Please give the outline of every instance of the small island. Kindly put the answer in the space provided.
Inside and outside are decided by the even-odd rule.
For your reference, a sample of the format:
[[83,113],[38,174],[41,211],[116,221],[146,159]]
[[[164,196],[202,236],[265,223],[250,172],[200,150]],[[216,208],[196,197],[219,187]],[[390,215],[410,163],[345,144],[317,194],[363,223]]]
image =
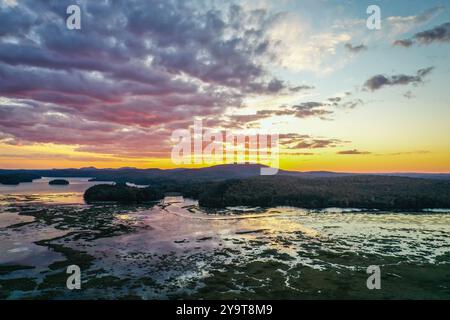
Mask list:
[[134,203],[141,203],[155,201],[160,200],[164,198],[164,194],[156,189],[151,187],[142,188],[130,187],[125,184],[117,184],[115,185],[97,185],[93,186],[86,190],[84,194],[84,198],[87,203],[104,202]]
[[56,180],[51,180],[49,183],[49,185],[69,185],[69,181],[62,179],[54,179]]

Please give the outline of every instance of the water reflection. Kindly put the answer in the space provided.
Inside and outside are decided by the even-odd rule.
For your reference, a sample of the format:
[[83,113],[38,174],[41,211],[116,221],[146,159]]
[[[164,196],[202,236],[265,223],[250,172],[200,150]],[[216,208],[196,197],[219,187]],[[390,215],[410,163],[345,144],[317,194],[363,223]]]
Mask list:
[[[29,202],[34,201],[43,202],[41,203],[79,204],[84,203],[83,196],[85,190],[92,186],[99,184],[111,184],[114,182],[104,182],[88,181],[92,178],[88,178],[44,177],[40,179],[37,179],[30,183],[22,183],[13,186],[0,184],[0,202],[15,200],[20,200]],[[69,185],[49,185],[49,182],[55,179],[63,179],[69,181]]]
[[[193,200],[168,199],[155,205],[132,206],[112,205],[85,205],[82,201],[82,192],[95,182],[70,178],[70,186],[48,186],[49,179],[38,180],[35,186],[4,187],[0,209],[0,275],[0,297],[38,297],[50,295],[54,298],[119,298],[133,292],[137,297],[146,299],[179,297],[208,298],[244,298],[321,297],[325,292],[330,297],[371,297],[365,286],[367,265],[380,265],[386,274],[384,285],[391,286],[389,293],[395,298],[426,297],[448,297],[449,288],[442,284],[450,271],[450,213],[424,213],[368,212],[344,209],[311,210],[287,207],[267,208],[230,208],[218,214],[207,213]],[[79,292],[67,292],[64,281],[66,265],[82,263],[85,289]],[[24,278],[37,285],[28,290],[20,289]]]

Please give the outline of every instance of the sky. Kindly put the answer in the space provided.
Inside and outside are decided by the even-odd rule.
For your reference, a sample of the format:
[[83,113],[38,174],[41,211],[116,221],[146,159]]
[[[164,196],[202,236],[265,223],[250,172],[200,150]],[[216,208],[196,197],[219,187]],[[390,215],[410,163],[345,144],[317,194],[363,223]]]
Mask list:
[[[259,129],[279,134],[281,169],[302,171],[323,170],[346,172],[450,172],[450,1],[388,0],[384,1],[266,0],[229,1],[199,0],[70,1],[0,0],[0,168],[76,168],[92,166],[100,168],[136,167],[143,168],[173,168],[179,166],[171,158],[174,142],[171,137],[175,130],[192,128],[195,120],[203,122],[204,127],[221,132],[227,130],[237,134]],[[67,7],[73,4],[80,6],[81,29],[67,29]],[[368,5],[378,5],[381,15],[381,29],[367,28]],[[203,163],[181,167],[207,166]]]

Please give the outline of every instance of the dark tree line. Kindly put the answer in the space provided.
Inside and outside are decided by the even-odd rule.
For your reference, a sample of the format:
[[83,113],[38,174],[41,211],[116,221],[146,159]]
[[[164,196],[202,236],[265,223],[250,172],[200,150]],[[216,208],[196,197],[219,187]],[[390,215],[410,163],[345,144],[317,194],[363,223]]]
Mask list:
[[180,181],[160,179],[150,180],[150,187],[142,189],[129,187],[120,184],[116,186],[95,186],[89,189],[85,195],[86,200],[107,201],[138,202],[162,199],[166,193],[177,192],[188,198],[198,199],[201,206],[215,208],[240,205],[269,207],[283,205],[308,208],[345,207],[376,209],[399,209],[410,210],[428,208],[450,208],[450,181],[382,176],[356,176],[308,179],[288,176],[270,176],[268,177],[257,177],[242,179],[233,179],[222,181]]
[[377,209],[413,209],[436,208],[450,208],[450,182],[431,180],[381,176],[358,176],[330,178],[306,179],[282,176],[263,177],[225,181],[210,188],[199,196],[199,204],[206,207],[218,207],[242,205],[268,207],[282,205],[310,208],[339,207],[347,207]]

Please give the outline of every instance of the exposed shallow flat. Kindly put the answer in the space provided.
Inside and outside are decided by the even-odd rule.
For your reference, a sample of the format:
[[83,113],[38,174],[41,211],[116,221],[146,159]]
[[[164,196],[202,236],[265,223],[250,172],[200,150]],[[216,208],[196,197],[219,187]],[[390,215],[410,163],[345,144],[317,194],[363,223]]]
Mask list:
[[[317,211],[283,207],[267,209],[243,210],[236,208],[220,214],[209,214],[196,207],[196,202],[189,200],[162,205],[135,206],[66,204],[42,201],[24,202],[19,198],[4,198],[0,212],[0,241],[2,251],[6,253],[0,262],[0,296],[7,298],[214,298],[449,298],[450,254],[450,215],[445,213],[390,213],[346,212],[336,209]],[[82,269],[82,291],[70,291],[65,288],[66,266],[77,263]],[[370,265],[381,265],[383,290],[370,292],[366,287],[366,268]]]

